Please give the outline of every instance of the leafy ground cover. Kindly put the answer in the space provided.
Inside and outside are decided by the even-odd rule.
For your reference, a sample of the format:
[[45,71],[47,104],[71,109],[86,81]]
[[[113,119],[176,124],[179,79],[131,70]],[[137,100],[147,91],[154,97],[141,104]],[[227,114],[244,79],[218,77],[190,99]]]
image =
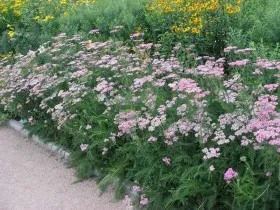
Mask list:
[[[116,194],[119,198],[124,197],[128,206],[134,205],[140,208],[157,209],[279,209],[280,145],[279,81],[280,75],[279,51],[277,44],[267,41],[258,43],[256,21],[270,17],[271,7],[279,4],[270,2],[266,4],[266,12],[262,17],[252,16],[253,10],[262,5],[262,1],[160,1],[156,0],[147,5],[145,1],[137,1],[133,4],[129,1],[119,1],[106,9],[101,2],[77,1],[81,4],[75,7],[67,1],[55,2],[67,12],[78,15],[59,15],[46,21],[31,20],[43,29],[45,24],[57,25],[57,29],[46,35],[48,42],[38,41],[39,48],[24,54],[16,54],[3,58],[0,62],[1,73],[0,78],[1,119],[5,119],[6,115],[23,119],[27,128],[49,140],[53,140],[72,150],[71,164],[76,167],[80,178],[96,177],[99,181],[99,186],[104,189],[110,184],[116,185]],[[17,33],[18,28],[10,31],[11,25],[1,36],[11,37],[6,44],[22,40]],[[126,196],[126,187],[130,184],[135,197]],[[51,34],[59,31],[67,32],[55,36]],[[20,1],[26,6],[33,1]],[[16,46],[22,45],[14,45],[13,52],[19,52]],[[129,17],[133,17],[134,22],[128,22]],[[120,8],[116,12],[111,12],[116,8]],[[21,20],[21,14],[16,16]],[[244,24],[250,25],[247,29]],[[96,12],[93,16],[91,10]]]

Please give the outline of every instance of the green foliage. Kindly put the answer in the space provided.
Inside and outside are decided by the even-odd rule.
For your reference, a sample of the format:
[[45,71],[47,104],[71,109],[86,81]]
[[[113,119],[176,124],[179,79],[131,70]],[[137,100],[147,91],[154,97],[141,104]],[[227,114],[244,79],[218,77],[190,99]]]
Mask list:
[[145,17],[144,6],[147,2],[147,0],[142,0],[134,1],[130,0],[126,1],[120,0],[115,1],[111,0],[106,0],[102,1],[97,1],[94,5],[90,6],[81,6],[72,11],[68,16],[63,16],[58,20],[61,31],[66,32],[69,34],[74,34],[78,32],[88,33],[91,29],[98,28],[106,37],[110,36],[110,32],[114,26],[121,25],[125,27],[125,31],[126,37],[135,30],[135,28],[143,24],[145,25]]
[[248,45],[249,42],[262,43],[273,47],[280,42],[280,21],[279,23],[280,17],[280,2],[272,0],[248,0],[244,2],[244,6],[236,22],[236,27],[234,27],[231,33],[230,40],[233,44],[242,45]]
[[4,124],[6,121],[10,119],[10,116],[5,112],[0,111],[0,125]]

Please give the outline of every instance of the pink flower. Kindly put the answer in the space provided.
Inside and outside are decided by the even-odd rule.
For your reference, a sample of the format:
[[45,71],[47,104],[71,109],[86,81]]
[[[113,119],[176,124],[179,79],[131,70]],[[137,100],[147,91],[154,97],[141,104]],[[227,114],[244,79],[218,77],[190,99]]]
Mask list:
[[140,204],[145,205],[146,205],[150,202],[149,201],[147,197],[144,196],[146,195],[141,195]]
[[82,144],[80,145],[81,151],[83,151],[87,150],[88,146],[88,144]]
[[201,151],[205,154],[203,158],[205,160],[213,158],[217,157],[216,158],[220,156],[221,153],[219,153],[220,149],[221,148],[211,148],[207,149],[209,148],[205,148]]
[[272,172],[268,171],[266,174],[267,178],[268,177],[272,176]]
[[150,122],[150,120],[148,119],[142,118],[138,118],[138,123],[139,129],[143,130],[143,129],[147,127],[147,126]]
[[232,168],[229,168],[224,175],[224,179],[225,179],[227,183],[230,183],[232,179],[237,177],[238,175],[237,171],[236,173]]
[[111,30],[110,33],[115,33],[119,31],[115,29],[113,30]]
[[257,50],[254,48],[247,48],[243,49],[239,49],[234,51],[235,54],[249,54],[251,52]]
[[115,29],[120,29],[124,28],[124,26],[120,25],[114,26]]
[[144,33],[137,33],[130,35],[131,40],[132,39],[137,38],[141,36],[144,36]]
[[90,31],[89,30],[89,34],[99,34],[99,29],[94,29]]
[[238,49],[238,47],[234,46],[229,46],[223,50],[225,51],[223,52],[228,53]]
[[150,137],[148,140],[148,142],[156,142],[157,140],[157,138],[155,137]]
[[134,186],[132,186],[132,190],[136,192],[140,192],[141,191],[141,187],[136,185]]
[[279,85],[277,84],[267,84],[269,85],[265,85],[264,88],[265,88],[269,91],[273,91],[277,89]]
[[92,126],[91,125],[87,125],[86,128],[88,130],[92,128]]
[[280,138],[279,132],[280,134],[280,124],[279,113],[277,112],[277,108],[278,102],[277,104],[278,97],[273,95],[262,95],[262,97],[261,95],[256,103],[255,101],[254,117],[249,123],[247,126],[247,131],[252,132],[255,137],[256,141],[260,143],[267,140],[270,145],[280,145],[279,136]]
[[77,71],[72,74],[71,77],[73,79],[81,77],[87,73],[88,73],[88,69],[82,69],[84,70]]
[[223,60],[212,61],[208,60],[205,64],[197,66],[194,70],[191,69],[187,70],[187,73],[192,74],[200,75],[211,76],[215,76],[219,77],[224,75],[224,66],[222,62],[219,62]]
[[191,79],[187,78],[188,79],[185,78],[181,79],[180,79],[178,83],[178,90],[181,91],[185,91],[187,93],[200,93],[202,91],[195,81]]
[[109,148],[104,147],[106,148],[103,148],[102,155],[105,155],[107,153],[108,149]]
[[120,122],[119,126],[118,127],[121,132],[129,134],[130,132],[131,134],[132,128],[136,125],[136,121],[134,120],[130,120],[128,121],[124,121]]
[[251,74],[256,75],[262,75],[263,74],[261,70],[259,69],[255,69],[255,71]]
[[167,157],[165,157],[161,160],[167,165],[171,165],[170,164],[171,159]]
[[126,195],[123,201],[123,203],[127,206],[131,206],[132,204],[132,199],[127,195]]
[[246,64],[250,61],[247,59],[243,59],[245,60],[236,60],[238,61],[228,63],[230,67],[231,66],[243,66],[248,65]]

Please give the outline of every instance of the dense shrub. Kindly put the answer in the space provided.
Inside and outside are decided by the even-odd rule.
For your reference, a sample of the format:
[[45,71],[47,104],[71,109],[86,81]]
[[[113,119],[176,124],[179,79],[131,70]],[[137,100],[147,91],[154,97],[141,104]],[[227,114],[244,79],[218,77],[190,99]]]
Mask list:
[[132,188],[137,197],[133,202],[127,195],[125,201],[150,209],[279,209],[279,203],[279,116],[279,70],[280,62],[260,59],[254,49],[238,49],[231,47],[225,49],[225,58],[216,58],[208,56],[198,57],[191,47],[186,49],[177,45],[168,60],[162,59],[160,52],[161,46],[157,44],[146,44],[139,42],[140,34],[132,35],[134,46],[126,46],[123,42],[110,40],[103,42],[95,42],[76,36],[70,38],[61,34],[54,38],[55,42],[46,44],[37,51],[18,57],[13,65],[8,65],[8,59],[1,61],[1,103],[4,109],[14,116],[19,116],[26,120],[25,126],[51,138],[72,150],[72,164],[76,167],[81,178],[96,176],[100,179],[99,187],[105,187],[110,183],[118,183],[117,192],[119,196],[124,194],[126,185],[133,182]]

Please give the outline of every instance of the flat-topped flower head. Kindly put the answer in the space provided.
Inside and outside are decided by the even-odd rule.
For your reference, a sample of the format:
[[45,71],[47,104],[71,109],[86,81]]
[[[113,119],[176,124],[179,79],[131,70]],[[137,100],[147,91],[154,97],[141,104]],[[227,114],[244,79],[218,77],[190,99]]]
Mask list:
[[238,175],[237,171],[236,173],[232,168],[230,168],[225,172],[224,177],[224,178],[228,184],[229,183],[233,180],[231,179],[233,179],[237,177]]
[[80,145],[81,151],[86,151],[89,145],[87,144],[82,144]]

